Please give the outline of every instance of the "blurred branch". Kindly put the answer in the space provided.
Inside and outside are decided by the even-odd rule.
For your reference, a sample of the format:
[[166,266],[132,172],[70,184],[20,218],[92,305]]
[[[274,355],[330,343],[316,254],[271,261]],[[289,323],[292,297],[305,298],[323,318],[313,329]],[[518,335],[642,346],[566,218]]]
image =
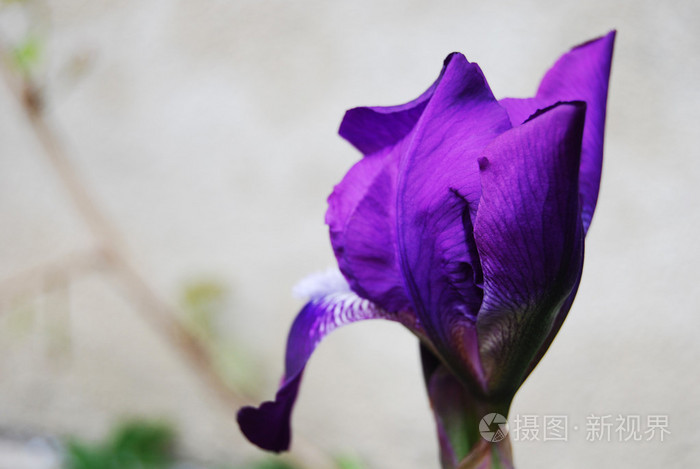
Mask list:
[[75,206],[101,247],[101,256],[106,265],[117,273],[128,291],[141,307],[140,309],[146,320],[167,338],[182,354],[199,374],[220,394],[233,405],[238,406],[248,401],[246,397],[239,395],[221,382],[216,373],[211,369],[204,347],[180,324],[174,311],[154,293],[127,259],[123,249],[121,240],[116,229],[103,215],[79,179],[63,149],[56,134],[44,117],[42,110],[43,97],[30,79],[22,80],[10,72],[9,61],[3,47],[1,63],[1,69],[3,77],[22,106],[29,123],[51,164]]
[[[82,271],[88,267],[103,265],[117,275],[128,294],[140,306],[139,310],[146,322],[173,347],[199,377],[215,393],[234,416],[239,408],[254,401],[250,396],[229,386],[217,371],[205,345],[179,321],[177,312],[156,294],[128,259],[118,230],[103,214],[78,176],[56,132],[44,115],[44,96],[41,88],[35,84],[30,73],[13,73],[13,61],[4,44],[0,42],[0,74],[20,105],[31,128],[74,205],[98,243],[99,249],[86,255],[79,255],[25,274],[0,285],[0,292],[8,285],[18,284],[28,277],[39,275],[53,276]],[[295,439],[295,455],[304,462],[304,467],[329,468],[336,466],[331,458],[324,452],[297,435]]]

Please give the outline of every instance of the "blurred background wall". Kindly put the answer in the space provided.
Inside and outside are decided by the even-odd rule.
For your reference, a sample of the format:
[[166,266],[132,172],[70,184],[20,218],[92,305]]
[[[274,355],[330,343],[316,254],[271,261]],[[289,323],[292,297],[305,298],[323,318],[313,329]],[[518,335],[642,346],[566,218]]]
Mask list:
[[[208,362],[241,402],[273,397],[280,373],[287,330],[301,303],[289,293],[299,278],[334,264],[323,219],[327,195],[359,155],[335,133],[345,109],[360,105],[392,105],[414,98],[434,80],[447,53],[457,50],[479,63],[497,97],[531,95],[545,70],[569,47],[617,28],[618,32],[610,91],[603,180],[599,204],[587,241],[584,277],[575,306],[550,351],[516,397],[512,414],[567,415],[572,428],[567,442],[513,442],[518,468],[691,467],[700,458],[698,422],[699,246],[700,153],[698,149],[700,53],[700,3],[693,1],[546,1],[495,2],[353,1],[25,1],[4,1],[0,9],[0,38],[5,57],[0,97],[0,438],[7,445],[39,436],[99,438],[125,417],[165,418],[178,426],[184,454],[191,460],[242,465],[261,456],[239,433],[233,415],[238,402],[222,390],[206,369]],[[423,386],[415,338],[396,325],[370,322],[334,332],[311,361],[294,418],[297,444],[292,455],[321,468],[326,454],[353,454],[371,468],[437,468],[437,444]],[[586,418],[605,415],[668,415],[670,433],[663,442],[586,442]]]

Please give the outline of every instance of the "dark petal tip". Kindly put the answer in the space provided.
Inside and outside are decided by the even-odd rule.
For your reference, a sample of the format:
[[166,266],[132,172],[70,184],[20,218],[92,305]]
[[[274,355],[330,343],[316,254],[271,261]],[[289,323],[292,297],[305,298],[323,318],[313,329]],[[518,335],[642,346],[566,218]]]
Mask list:
[[[237,421],[242,432],[249,441],[264,450],[271,451],[277,453],[288,450],[290,446],[291,435],[291,431],[288,418],[279,418],[285,413],[285,409],[276,402],[268,401],[257,408],[249,406],[240,409],[237,416]],[[280,425],[279,421],[287,423]]]
[[548,112],[555,108],[568,105],[573,106],[578,109],[585,112],[588,104],[584,101],[578,100],[573,100],[571,101],[558,101],[551,105],[538,109],[523,122],[523,124],[527,123]]
[[458,52],[451,52],[451,53],[447,55],[443,62],[444,67],[447,67],[452,60],[456,57],[461,57],[466,59],[462,53]]

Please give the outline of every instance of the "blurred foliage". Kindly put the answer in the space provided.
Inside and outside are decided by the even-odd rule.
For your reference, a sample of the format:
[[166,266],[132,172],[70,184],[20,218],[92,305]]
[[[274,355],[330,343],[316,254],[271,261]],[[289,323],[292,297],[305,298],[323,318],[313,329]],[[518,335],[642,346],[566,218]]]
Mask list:
[[181,302],[186,315],[187,324],[191,331],[203,340],[212,340],[217,338],[218,333],[216,323],[219,316],[222,312],[227,294],[226,289],[218,282],[211,280],[202,280],[189,283],[183,289]]
[[24,75],[30,75],[35,66],[38,64],[41,57],[42,46],[40,41],[35,36],[29,36],[13,48],[12,55],[15,65]]
[[[176,459],[176,433],[174,427],[163,422],[142,420],[135,420],[121,425],[103,442],[90,443],[74,439],[67,442],[62,469],[150,469],[205,468],[199,465],[184,464]],[[239,466],[217,466],[210,469],[305,469],[284,458],[266,456],[262,459]],[[365,469],[364,465],[355,457],[344,455],[334,458],[337,469]]]
[[345,454],[343,455],[336,456],[335,461],[338,469],[364,469],[365,465],[355,456]]
[[226,313],[229,293],[221,283],[211,279],[204,279],[190,282],[184,285],[181,295],[181,307],[185,315],[184,322],[189,331],[199,338],[206,346],[211,359],[217,371],[221,375],[225,382],[237,390],[248,395],[256,395],[262,387],[262,377],[259,371],[261,368],[254,358],[228,336],[221,331],[222,318]]
[[134,421],[120,426],[105,442],[93,444],[72,440],[67,443],[63,469],[168,469],[174,464],[175,432],[171,426],[160,422]]

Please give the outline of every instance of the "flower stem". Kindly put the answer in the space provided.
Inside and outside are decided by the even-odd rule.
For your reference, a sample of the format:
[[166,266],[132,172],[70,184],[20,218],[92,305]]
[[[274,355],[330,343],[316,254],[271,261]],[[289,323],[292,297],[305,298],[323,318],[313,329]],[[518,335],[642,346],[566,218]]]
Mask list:
[[512,396],[501,397],[487,396],[462,382],[442,364],[436,361],[423,348],[422,353],[426,383],[437,426],[440,449],[440,457],[443,469],[513,469],[512,454],[506,421]]

